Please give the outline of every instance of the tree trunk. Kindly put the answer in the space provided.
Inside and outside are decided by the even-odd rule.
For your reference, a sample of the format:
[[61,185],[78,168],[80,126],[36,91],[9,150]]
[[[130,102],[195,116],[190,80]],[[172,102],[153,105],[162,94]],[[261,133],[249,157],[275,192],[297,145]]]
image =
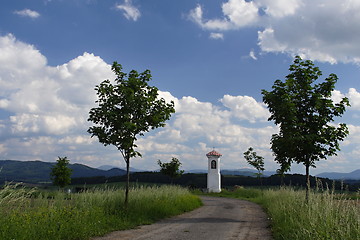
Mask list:
[[261,188],[262,186],[262,174],[259,170],[258,175],[258,177],[260,182]]
[[125,197],[125,207],[127,210],[128,204],[128,198],[129,190],[130,174],[130,157],[128,156],[126,156],[126,162],[127,178],[126,184]]
[[306,201],[308,204],[309,200],[310,184],[310,178],[309,171],[310,165],[308,164],[306,164]]

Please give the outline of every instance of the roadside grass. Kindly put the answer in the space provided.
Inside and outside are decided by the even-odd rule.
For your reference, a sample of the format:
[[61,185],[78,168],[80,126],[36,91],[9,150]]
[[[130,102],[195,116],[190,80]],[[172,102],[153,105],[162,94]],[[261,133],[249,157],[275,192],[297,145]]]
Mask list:
[[198,196],[193,195],[186,189],[176,186],[144,187],[133,188],[130,193],[129,205],[126,210],[123,205],[124,199],[124,191],[116,190],[110,188],[106,189],[94,189],[75,194],[69,194],[62,192],[52,192],[48,195],[42,191],[40,193],[33,189],[27,189],[18,185],[6,185],[0,192],[0,239],[4,240],[11,239],[39,239],[44,240],[49,239],[53,240],[58,239],[88,239],[94,236],[100,236],[112,231],[128,229],[133,228],[139,225],[152,223],[157,220],[179,214],[201,206],[201,201]]
[[[126,182],[108,182],[110,183],[92,184],[77,184],[68,186],[68,189],[70,189],[73,191],[77,188],[88,190],[99,189],[109,189],[118,190],[125,189],[126,185]],[[166,184],[155,183],[137,182],[130,182],[129,185],[130,188],[133,189],[144,187],[159,187],[163,185],[168,185]]]
[[271,224],[274,240],[349,240],[360,239],[360,203],[359,196],[355,194],[339,194],[330,189],[321,189],[315,190],[310,193],[310,199],[308,203],[305,200],[305,191],[288,187],[276,188],[264,190],[252,188],[242,188],[231,191],[225,190],[221,193],[215,194],[213,193],[208,195],[226,197],[230,197],[253,201],[261,205],[268,214]]

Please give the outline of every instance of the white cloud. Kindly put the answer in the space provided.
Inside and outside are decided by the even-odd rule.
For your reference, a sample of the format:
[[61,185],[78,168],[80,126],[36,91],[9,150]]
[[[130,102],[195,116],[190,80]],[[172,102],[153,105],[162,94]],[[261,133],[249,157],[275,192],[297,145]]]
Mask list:
[[67,136],[63,138],[59,139],[58,143],[61,144],[81,145],[89,145],[94,143],[95,141],[95,139],[93,138],[89,138],[89,136],[87,135],[77,135],[75,136]]
[[257,58],[253,49],[252,49],[249,54],[249,57],[253,59],[253,60],[257,60]]
[[224,39],[223,33],[210,33],[210,36],[208,36],[212,39]]
[[[9,34],[3,37],[0,37],[0,46],[1,52],[0,56],[1,68],[3,69],[0,81],[5,78],[12,81],[18,81],[17,75],[22,73],[22,69],[17,66],[24,66],[24,68],[29,69],[36,71],[42,68],[46,65],[47,61],[45,57],[36,49],[32,45],[26,44],[16,40],[12,34]],[[1,83],[2,89],[6,88],[9,84],[6,84],[9,82],[2,81]],[[8,72],[4,72],[5,69]],[[3,75],[6,74],[6,76]]]
[[342,99],[342,98],[347,97],[351,106],[350,108],[346,108],[353,111],[359,111],[360,109],[360,93],[354,88],[349,88],[348,92],[347,93],[343,93],[337,90],[334,90],[332,93],[332,99],[335,103],[339,103]]
[[342,99],[343,98],[346,96],[340,92],[341,91],[335,90],[333,91],[332,92],[331,98],[335,103],[339,103]]
[[229,1],[225,3],[222,5],[222,9],[224,14],[234,26],[235,28],[239,28],[252,25],[258,21],[258,9],[254,2],[253,1],[237,0],[229,0]]
[[[245,96],[235,96],[225,95],[221,102],[224,106],[215,106],[210,103],[200,101],[193,97],[184,97],[180,99],[175,99],[167,92],[168,98],[176,102],[177,111],[172,117],[165,128],[160,130],[155,134],[140,139],[139,144],[139,150],[143,153],[143,157],[149,159],[159,159],[167,161],[173,156],[178,157],[184,164],[185,169],[206,168],[206,162],[205,153],[214,147],[225,156],[223,164],[229,166],[237,166],[242,158],[242,154],[249,146],[253,146],[270,156],[269,149],[270,147],[269,142],[271,135],[277,131],[276,126],[255,127],[256,125],[246,127],[238,124],[238,119],[254,125],[257,121],[264,121],[267,117],[266,113],[267,111],[262,104],[256,102],[253,98]],[[139,160],[139,163],[146,164],[144,160]],[[223,109],[228,107],[230,110]],[[270,165],[274,164],[270,161]]]
[[347,94],[346,93],[346,97],[350,98],[349,99],[349,101],[351,105],[351,109],[358,110],[360,110],[360,93],[354,88],[350,88]]
[[279,18],[269,18],[265,25],[266,29],[259,33],[259,44],[263,51],[268,52],[283,52],[301,55],[305,58],[333,63],[342,62],[347,63],[349,62],[360,63],[360,48],[358,44],[360,37],[359,23],[360,17],[357,13],[360,9],[360,5],[358,1],[346,0],[340,0],[328,1],[322,0],[316,1],[304,0],[296,9],[296,13]]
[[259,120],[262,121],[267,121],[267,120],[270,116],[270,114],[265,105],[262,103],[257,102],[254,98],[247,96],[238,96],[224,95],[224,97],[220,100],[227,108],[231,109],[231,113],[236,117],[242,120],[246,120],[251,122],[253,123]]
[[217,19],[213,20],[205,20],[204,21],[203,16],[202,8],[199,4],[196,8],[191,10],[189,14],[189,19],[193,21],[197,24],[202,28],[208,30],[226,30],[230,29],[230,25],[228,21],[226,20],[221,20]]
[[269,16],[277,18],[285,17],[286,16],[295,14],[297,9],[302,5],[302,1],[300,0],[257,0],[259,1],[254,1],[259,8],[263,8],[266,14]]
[[132,1],[130,0],[125,0],[124,3],[125,4],[116,4],[115,7],[117,9],[123,11],[124,16],[129,20],[137,21],[140,16],[141,16],[141,11],[140,13],[139,9],[132,5]]
[[262,51],[269,52],[285,52],[287,48],[287,45],[284,43],[280,43],[277,41],[276,40],[274,36],[274,29],[270,28],[266,28],[266,29],[262,31],[258,31],[258,36],[259,44],[262,50]]
[[[0,56],[0,111],[6,110],[11,117],[0,117],[1,158],[9,159],[55,161],[58,156],[66,156],[72,161],[97,166],[108,164],[124,167],[120,153],[113,146],[105,147],[86,132],[90,124],[87,121],[89,109],[94,106],[96,98],[94,87],[105,79],[115,79],[110,66],[99,57],[86,53],[56,67],[48,66],[46,59],[35,47],[19,41],[12,35],[0,36],[0,52],[5,53]],[[178,157],[186,169],[206,168],[206,153],[214,147],[223,154],[222,163],[226,168],[234,168],[246,166],[242,154],[250,145],[266,158],[266,168],[277,169],[270,151],[270,136],[278,131],[277,127],[266,121],[269,113],[264,104],[249,96],[238,96],[224,95],[217,105],[209,102],[203,102],[191,96],[176,98],[169,92],[160,91],[159,96],[175,103],[176,112],[164,127],[147,133],[137,141],[138,150],[143,154],[143,158],[132,159],[132,167],[147,170],[157,169],[156,160],[168,161],[173,157]],[[360,95],[356,89],[349,89],[349,93],[334,92],[334,98],[339,99],[343,96],[349,97],[354,111],[360,110]],[[351,139],[355,142],[359,141],[358,125],[351,127]]]
[[199,5],[195,8],[190,11],[189,15],[189,19],[193,21],[197,24],[204,29],[208,30],[212,30],[223,31],[233,29],[237,29],[248,26],[254,25],[258,20],[258,10],[253,2],[248,2],[244,0],[230,0],[227,2],[222,4],[222,11],[224,16],[220,19],[214,19],[210,20],[204,19],[203,14],[202,6]]
[[32,46],[16,40],[14,36],[10,35],[0,37],[0,51],[5,54],[0,55],[0,83],[3,87],[0,91],[0,108],[13,113],[9,120],[9,128],[14,133],[19,135],[31,133],[37,134],[41,133],[54,134],[64,134],[86,123],[88,110],[94,103],[96,99],[94,92],[94,87],[105,77],[109,78],[113,76],[109,65],[105,63],[102,59],[91,54],[86,53],[61,66],[53,67],[47,66],[46,59],[41,53]]
[[198,5],[190,11],[189,18],[203,29],[210,31],[224,31],[240,29],[246,27],[258,27],[258,45],[263,52],[282,53],[293,55],[299,55],[305,58],[334,64],[339,62],[360,64],[360,16],[358,13],[360,10],[360,5],[359,1],[349,0],[332,0],[334,1],[320,0],[315,1],[309,0],[255,0],[251,1],[239,0],[228,0],[222,4],[222,16],[211,19],[206,19],[203,15],[203,6]]
[[14,11],[14,15],[15,14],[25,17],[29,17],[33,19],[40,17],[40,14],[38,12],[28,9],[24,9],[19,11]]

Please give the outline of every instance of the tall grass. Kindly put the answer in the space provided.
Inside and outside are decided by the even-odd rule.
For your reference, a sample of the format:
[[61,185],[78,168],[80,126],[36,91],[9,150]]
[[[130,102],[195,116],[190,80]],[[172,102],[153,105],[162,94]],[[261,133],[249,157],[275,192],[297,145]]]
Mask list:
[[349,200],[343,195],[335,194],[332,190],[327,190],[321,193],[315,192],[310,193],[309,203],[305,201],[305,191],[295,191],[290,188],[282,188],[279,190],[271,190],[265,191],[262,202],[272,220],[272,227],[275,239],[299,239],[304,240],[308,239],[327,240],[349,240],[360,239],[360,202],[357,200]]
[[93,190],[77,194],[69,194],[58,192],[49,194],[43,193],[37,193],[32,190],[30,192],[24,188],[9,185],[0,191],[0,239],[53,239],[87,239],[92,236],[102,235],[110,231],[128,229],[141,224],[148,224],[162,218],[172,216],[183,212],[188,211],[200,206],[201,202],[199,198],[189,193],[189,191],[180,187],[172,186],[150,187],[133,189],[130,193],[130,198],[128,209],[124,209],[124,195],[123,191],[108,189],[103,189]]
[[333,189],[324,189],[318,188],[310,193],[308,202],[305,201],[305,190],[290,188],[292,187],[282,187],[282,188],[262,190],[253,188],[242,188],[231,191],[224,191],[218,194],[212,194],[225,197],[233,197],[252,201],[261,204],[268,214],[271,221],[271,226],[273,233],[274,239],[279,240],[353,240],[360,239],[360,205],[359,196],[356,198],[343,194],[336,194]]

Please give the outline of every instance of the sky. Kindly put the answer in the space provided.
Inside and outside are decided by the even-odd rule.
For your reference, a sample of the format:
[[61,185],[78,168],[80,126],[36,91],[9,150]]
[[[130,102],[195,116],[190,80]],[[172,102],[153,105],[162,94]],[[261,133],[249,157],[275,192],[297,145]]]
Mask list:
[[[262,100],[261,89],[270,90],[275,80],[284,80],[296,55],[312,60],[323,72],[322,81],[332,72],[339,77],[333,96],[334,101],[348,96],[351,104],[342,118],[338,118],[333,124],[346,123],[351,134],[341,143],[338,155],[316,163],[317,168],[311,169],[311,174],[326,172],[350,172],[360,168],[360,14],[360,0],[231,0],[215,1],[197,0],[40,0],[5,0],[0,2],[0,159],[55,161],[59,157],[67,156],[71,163],[79,163],[94,167],[109,165],[125,168],[125,164],[120,153],[112,146],[103,146],[86,131],[92,124],[87,121],[89,110],[96,105],[95,86],[106,79],[115,79],[110,66],[115,60],[122,65],[125,72],[151,70],[152,78],[149,84],[159,88],[159,95],[168,101],[174,100],[176,111],[164,127],[147,133],[137,141],[138,151],[144,156],[131,160],[131,167],[143,170],[158,170],[157,159],[167,163],[175,156],[182,164],[182,170],[207,169],[206,154],[214,149],[221,153],[221,169],[249,168],[242,154],[250,147],[265,159],[265,169],[274,171],[279,168],[270,149],[271,135],[278,132],[277,126],[267,120],[270,115]],[[305,173],[304,166],[294,164],[291,173]]]

